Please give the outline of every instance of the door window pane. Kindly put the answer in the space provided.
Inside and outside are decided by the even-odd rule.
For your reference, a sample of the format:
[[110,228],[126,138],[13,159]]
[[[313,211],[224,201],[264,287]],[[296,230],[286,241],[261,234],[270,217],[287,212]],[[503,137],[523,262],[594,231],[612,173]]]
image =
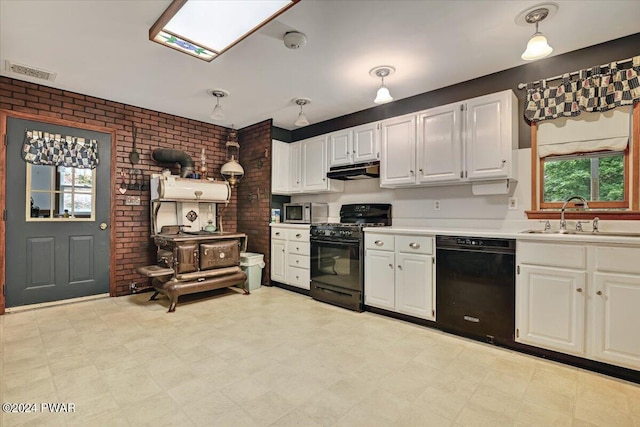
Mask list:
[[94,220],[95,200],[95,169],[79,169],[62,166],[58,167],[27,164],[27,199],[29,203],[26,216],[27,221],[58,220]]

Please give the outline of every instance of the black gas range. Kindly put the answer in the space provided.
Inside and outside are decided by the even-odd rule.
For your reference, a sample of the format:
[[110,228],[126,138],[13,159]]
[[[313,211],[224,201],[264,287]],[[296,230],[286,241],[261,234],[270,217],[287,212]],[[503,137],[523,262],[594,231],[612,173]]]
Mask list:
[[311,289],[310,294],[314,299],[357,311],[363,311],[364,277],[364,227],[370,227],[391,226],[391,204],[349,204],[341,206],[340,215],[340,223],[332,223],[312,224],[310,228],[311,256],[310,261]]

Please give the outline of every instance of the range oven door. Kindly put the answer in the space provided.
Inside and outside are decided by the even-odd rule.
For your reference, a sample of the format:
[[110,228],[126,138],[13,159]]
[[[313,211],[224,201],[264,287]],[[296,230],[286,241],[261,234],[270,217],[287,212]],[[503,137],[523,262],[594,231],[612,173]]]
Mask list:
[[363,293],[363,254],[362,245],[360,240],[331,241],[311,238],[310,276],[311,282],[310,294],[314,299],[357,311],[362,311]]

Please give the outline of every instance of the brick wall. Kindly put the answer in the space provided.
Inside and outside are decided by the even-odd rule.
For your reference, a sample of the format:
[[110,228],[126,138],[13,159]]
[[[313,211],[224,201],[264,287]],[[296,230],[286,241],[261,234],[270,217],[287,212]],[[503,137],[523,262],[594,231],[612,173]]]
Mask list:
[[240,130],[238,134],[240,145],[240,161],[245,171],[245,175],[238,187],[238,209],[237,218],[238,230],[247,234],[248,238],[248,251],[264,254],[266,264],[262,277],[262,283],[268,283],[270,275],[269,263],[270,255],[270,231],[269,227],[271,190],[271,138],[272,120],[267,120]]
[[[147,184],[151,173],[159,172],[164,168],[151,160],[151,152],[156,148],[170,148],[183,150],[193,157],[199,167],[201,146],[206,148],[208,175],[219,178],[219,169],[224,162],[227,128],[146,109],[0,76],[0,108],[36,114],[45,117],[59,118],[80,124],[84,123],[116,129],[117,137],[111,148],[116,150],[117,160],[117,173],[130,168],[129,155],[132,148],[132,121],[137,129],[137,149],[140,154],[140,163],[136,166],[143,170]],[[141,206],[124,206],[125,197],[114,188],[110,193],[114,199],[116,223],[112,225],[116,234],[115,254],[116,260],[116,295],[128,294],[131,281],[145,284],[149,281],[133,271],[139,266],[155,263],[155,246],[150,239],[149,191],[128,191],[127,195],[141,195]],[[237,231],[236,191],[233,191],[232,201],[222,212],[224,231]],[[245,144],[241,155],[250,147]],[[171,172],[179,173],[177,167]],[[258,128],[264,131],[262,123]]]

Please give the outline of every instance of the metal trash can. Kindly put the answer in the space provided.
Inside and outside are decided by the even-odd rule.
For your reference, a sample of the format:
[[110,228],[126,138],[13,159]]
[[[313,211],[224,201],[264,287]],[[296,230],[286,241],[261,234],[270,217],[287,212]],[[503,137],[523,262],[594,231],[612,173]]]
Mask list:
[[263,254],[247,252],[240,252],[240,266],[247,276],[247,289],[254,290],[261,287],[262,275],[262,270],[265,266]]

